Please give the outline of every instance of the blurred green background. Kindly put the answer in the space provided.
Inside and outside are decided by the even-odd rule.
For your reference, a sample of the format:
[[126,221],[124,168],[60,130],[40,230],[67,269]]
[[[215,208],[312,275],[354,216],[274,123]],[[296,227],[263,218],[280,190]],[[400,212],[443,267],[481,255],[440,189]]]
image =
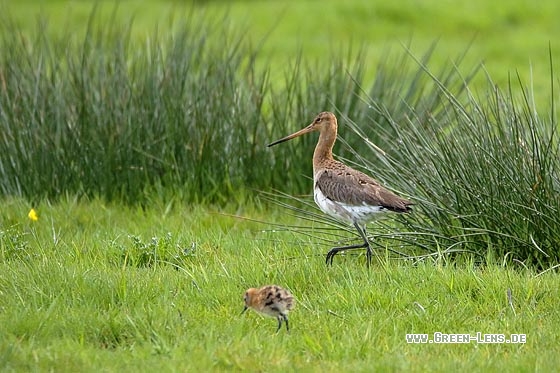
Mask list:
[[560,3],[553,0],[535,1],[515,0],[486,1],[482,0],[464,1],[436,0],[370,1],[359,0],[293,1],[287,0],[265,1],[73,1],[24,1],[4,1],[4,6],[24,28],[34,29],[36,17],[46,17],[51,25],[51,32],[65,32],[69,29],[79,32],[87,22],[93,5],[102,13],[108,15],[116,11],[116,18],[126,21],[134,18],[133,37],[143,40],[152,35],[156,24],[162,30],[167,30],[167,26],[183,19],[187,13],[208,14],[221,22],[224,12],[228,13],[227,21],[233,28],[246,30],[248,39],[261,47],[260,60],[272,63],[277,74],[282,74],[282,67],[291,62],[300,50],[304,59],[328,58],[333,49],[340,49],[344,54],[349,45],[366,48],[369,64],[367,74],[372,78],[375,65],[390,50],[398,50],[409,43],[414,54],[422,54],[435,40],[438,45],[433,62],[446,63],[468,50],[465,62],[469,65],[482,61],[496,83],[504,84],[510,75],[519,72],[528,82],[532,79],[539,94],[549,86],[549,44],[556,66],[560,58],[559,34],[560,25],[556,18],[560,12]]

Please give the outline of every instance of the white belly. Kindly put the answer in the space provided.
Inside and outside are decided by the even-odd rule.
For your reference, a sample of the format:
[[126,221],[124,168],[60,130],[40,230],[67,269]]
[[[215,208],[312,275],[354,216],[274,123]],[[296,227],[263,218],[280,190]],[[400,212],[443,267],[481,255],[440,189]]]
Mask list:
[[373,206],[364,204],[362,205],[351,205],[344,203],[331,200],[324,195],[319,188],[315,187],[314,190],[314,199],[316,203],[322,211],[338,220],[349,223],[356,223],[363,225],[377,218],[381,212],[386,210],[381,206]]

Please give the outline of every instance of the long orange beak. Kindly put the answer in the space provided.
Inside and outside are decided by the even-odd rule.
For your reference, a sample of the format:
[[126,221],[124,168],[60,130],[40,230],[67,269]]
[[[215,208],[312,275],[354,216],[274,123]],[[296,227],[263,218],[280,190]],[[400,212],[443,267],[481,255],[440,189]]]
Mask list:
[[292,139],[296,137],[298,137],[307,133],[315,131],[316,129],[313,125],[313,123],[308,126],[294,133],[283,138],[273,142],[267,145],[267,147],[270,147],[278,144]]

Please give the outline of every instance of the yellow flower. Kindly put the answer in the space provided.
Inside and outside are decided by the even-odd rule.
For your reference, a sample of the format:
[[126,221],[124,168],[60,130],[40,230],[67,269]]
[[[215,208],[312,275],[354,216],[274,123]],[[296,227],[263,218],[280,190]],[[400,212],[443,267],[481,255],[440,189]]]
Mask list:
[[31,219],[33,221],[37,221],[39,218],[37,213],[35,209],[32,208],[29,212],[28,215],[29,219]]

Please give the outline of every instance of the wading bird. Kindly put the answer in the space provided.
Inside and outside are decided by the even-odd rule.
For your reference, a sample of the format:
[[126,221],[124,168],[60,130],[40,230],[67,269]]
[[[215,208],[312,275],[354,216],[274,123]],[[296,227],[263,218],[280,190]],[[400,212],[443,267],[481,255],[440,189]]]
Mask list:
[[249,307],[260,313],[268,316],[275,317],[278,321],[277,333],[281,328],[283,322],[285,322],[287,331],[289,331],[288,312],[294,308],[295,302],[291,293],[287,290],[275,285],[269,285],[258,288],[250,288],[245,292],[244,297],[245,306],[241,314],[243,314]]
[[334,159],[332,151],[337,137],[337,118],[332,112],[323,112],[318,114],[310,125],[290,135],[269,144],[270,147],[310,132],[319,131],[319,138],[313,154],[313,166],[314,200],[322,211],[340,221],[353,224],[364,242],[360,244],[332,248],[327,254],[325,263],[332,265],[333,259],[338,252],[351,249],[365,248],[367,263],[371,264],[372,252],[366,233],[366,224],[378,217],[379,213],[390,211],[402,213],[409,212],[413,203],[398,196],[385,188],[373,178]]

